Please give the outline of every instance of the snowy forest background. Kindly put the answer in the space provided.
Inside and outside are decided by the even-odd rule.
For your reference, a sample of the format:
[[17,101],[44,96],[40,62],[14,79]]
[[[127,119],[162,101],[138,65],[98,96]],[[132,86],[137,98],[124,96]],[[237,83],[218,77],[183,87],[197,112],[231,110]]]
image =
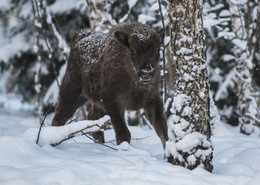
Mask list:
[[[69,51],[69,42],[72,35],[75,31],[83,28],[90,27],[87,11],[87,4],[85,0],[73,1],[60,1],[56,0],[44,1],[44,6],[40,13],[41,17],[35,12],[35,18],[32,9],[31,1],[10,1],[2,2],[0,11],[1,17],[1,25],[0,29],[1,37],[0,57],[1,85],[0,93],[17,95],[21,101],[35,105],[35,109],[38,113],[43,114],[51,107],[51,112],[58,99],[58,86],[64,73],[66,62]],[[235,33],[232,19],[231,8],[233,1],[224,1],[204,0],[203,15],[207,54],[207,61],[211,94],[216,105],[222,121],[235,126],[239,124],[239,108],[244,105],[240,105],[239,96],[246,96],[253,101],[253,105],[249,108],[255,122],[259,126],[260,85],[259,60],[259,13],[256,0],[238,2],[239,14],[243,33],[241,38]],[[143,1],[144,0],[133,1],[126,1],[108,0],[104,8],[107,19],[111,25],[121,22],[127,21],[138,22],[149,25],[156,29],[161,28],[162,24],[157,0]],[[237,85],[239,82],[237,74],[239,57],[246,63],[245,67],[249,73],[250,90],[245,94],[247,92],[239,92]],[[165,101],[170,96],[174,87],[174,65],[167,65],[172,63],[171,58],[166,56],[166,71],[162,74],[167,81]],[[167,1],[162,1],[162,11],[166,27],[169,23],[168,18],[167,5]],[[246,55],[237,54],[239,43]],[[35,29],[36,24],[40,24],[40,30]],[[165,41],[169,43],[169,35],[167,35]]]
[[[166,33],[161,53],[162,98],[165,104],[165,110],[168,118],[171,114],[171,104],[176,78],[170,45],[170,37],[168,11],[168,2],[164,0],[159,1],[155,0],[130,0],[126,1],[114,0],[99,1],[75,0],[4,0],[0,6],[0,99],[0,108],[7,109],[10,104],[8,102],[15,99],[21,103],[13,106],[28,107],[33,116],[39,118],[38,127],[45,114],[53,115],[54,107],[58,100],[58,88],[65,71],[69,52],[69,42],[73,33],[82,28],[91,27],[97,30],[105,30],[115,24],[127,21],[137,22],[149,25],[155,29],[165,27]],[[240,135],[241,143],[240,147],[251,142],[250,147],[259,146],[258,140],[260,133],[260,88],[260,3],[256,0],[242,0],[238,1],[232,0],[203,0],[203,20],[210,90],[210,106],[211,124],[213,132],[221,124],[234,126],[234,132],[249,135],[257,138],[243,143]],[[144,116],[144,112],[141,110],[137,112],[129,112],[125,114],[129,125],[143,125],[147,123]],[[95,2],[104,2],[102,7],[96,13],[102,16],[97,20],[90,19],[88,13]],[[231,170],[232,165],[219,167],[213,158],[215,173],[241,174],[237,171]],[[87,105],[82,109],[78,110],[73,119],[80,120],[84,119],[91,106]],[[227,141],[218,138],[213,141],[215,151],[219,152],[222,145],[215,143]],[[257,174],[244,167],[240,170],[252,175]],[[252,165],[255,161],[257,150],[252,153]],[[249,157],[239,153],[238,161],[243,161],[244,156]],[[226,155],[231,158],[235,153],[224,153],[220,155]],[[249,178],[238,181],[244,185]],[[230,184],[237,184],[236,180],[229,180]],[[230,142],[236,143],[236,141],[229,138]],[[224,157],[215,158],[225,161]],[[137,151],[131,151],[132,155]],[[204,173],[198,171],[200,175]]]

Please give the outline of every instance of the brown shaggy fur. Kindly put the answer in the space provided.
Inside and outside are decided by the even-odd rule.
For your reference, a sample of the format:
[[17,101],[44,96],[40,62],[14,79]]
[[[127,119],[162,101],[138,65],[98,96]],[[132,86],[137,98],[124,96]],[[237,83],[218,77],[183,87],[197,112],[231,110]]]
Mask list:
[[74,34],[71,44],[71,50],[66,72],[60,88],[60,98],[55,110],[55,115],[52,121],[52,126],[59,126],[64,125],[69,118],[73,115],[76,110],[88,100],[92,101],[95,105],[94,114],[88,116],[96,119],[107,113],[111,118],[112,124],[115,131],[117,144],[126,141],[130,143],[131,136],[124,119],[124,110],[135,110],[143,108],[161,140],[164,147],[168,138],[167,133],[167,126],[163,112],[163,104],[161,100],[159,92],[160,76],[160,68],[158,62],[160,45],[162,41],[162,34],[158,33],[144,25],[127,23],[114,26],[107,34],[88,29],[84,29]]

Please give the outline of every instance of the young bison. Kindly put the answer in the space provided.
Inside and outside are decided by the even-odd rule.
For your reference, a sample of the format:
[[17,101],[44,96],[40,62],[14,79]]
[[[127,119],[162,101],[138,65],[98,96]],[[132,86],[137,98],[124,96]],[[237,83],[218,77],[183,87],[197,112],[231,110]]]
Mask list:
[[124,110],[135,110],[143,108],[154,127],[158,136],[159,136],[164,147],[168,138],[167,133],[167,126],[163,112],[163,104],[160,98],[159,90],[160,74],[160,68],[158,63],[160,46],[162,39],[162,34],[158,33],[144,25],[125,23],[114,26],[108,33],[103,33],[88,29],[84,29],[74,34],[71,44],[71,50],[65,75],[60,88],[60,98],[55,110],[55,115],[52,121],[52,126],[59,126],[64,125],[69,118],[74,114],[74,112],[88,100],[94,102],[94,114],[89,116],[96,119],[106,114],[111,117],[112,124],[115,131],[117,144],[126,141],[130,143],[131,136],[124,119]]

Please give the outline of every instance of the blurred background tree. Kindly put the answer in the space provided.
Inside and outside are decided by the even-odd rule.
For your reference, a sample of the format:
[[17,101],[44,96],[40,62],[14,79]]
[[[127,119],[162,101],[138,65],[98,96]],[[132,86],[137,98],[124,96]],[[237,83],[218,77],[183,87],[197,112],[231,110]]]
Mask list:
[[[73,33],[77,30],[83,28],[90,27],[90,20],[88,14],[89,8],[86,0],[35,0],[31,1],[21,0],[4,0],[0,6],[0,93],[5,94],[14,94],[21,97],[24,102],[29,102],[36,105],[34,110],[44,112],[50,107],[53,108],[57,101],[58,97],[58,85],[63,75],[66,65],[66,55],[69,51],[68,44]],[[204,0],[203,12],[204,28],[206,37],[207,59],[211,94],[217,107],[221,120],[232,125],[238,125],[240,113],[239,97],[241,93],[238,90],[237,65],[236,44],[235,46],[236,36],[231,18],[230,5],[229,1],[225,0]],[[109,24],[114,24],[127,21],[138,22],[149,25],[156,29],[164,27],[163,26],[161,17],[164,21],[165,34],[164,53],[165,62],[161,61],[162,69],[162,96],[166,104],[165,109],[167,116],[171,114],[169,110],[171,106],[171,99],[167,98],[172,96],[174,86],[175,74],[175,64],[171,62],[172,55],[169,44],[170,38],[167,0],[161,0],[161,12],[157,0],[129,0],[125,1],[113,0],[103,0],[104,8]],[[247,52],[251,52],[249,60],[251,61],[250,75],[252,79],[251,86],[252,95],[255,100],[255,106],[252,106],[255,112],[253,120],[255,124],[260,122],[258,118],[260,101],[259,94],[260,78],[259,74],[260,59],[259,2],[255,0],[239,1],[236,5],[239,11],[239,15],[246,42]],[[34,17],[32,2],[34,1],[35,13]],[[41,104],[36,103],[40,96]],[[142,115],[142,110],[137,114]],[[160,56],[163,58],[163,51]]]

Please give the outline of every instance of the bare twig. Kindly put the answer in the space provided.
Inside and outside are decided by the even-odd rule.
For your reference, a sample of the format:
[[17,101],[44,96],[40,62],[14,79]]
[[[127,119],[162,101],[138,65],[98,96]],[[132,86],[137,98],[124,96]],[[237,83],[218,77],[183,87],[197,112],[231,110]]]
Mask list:
[[147,124],[149,128],[149,129],[153,130],[153,127],[151,123],[144,114],[142,117]]
[[50,110],[46,112],[42,121],[41,122],[38,132],[37,137],[36,144],[40,143],[39,142],[39,141],[41,130],[44,124],[44,122],[47,116],[50,112]]
[[148,136],[139,138],[134,138],[130,140],[135,140],[136,141],[145,139],[150,138],[154,135],[152,135]]
[[86,134],[88,133],[84,133],[83,131],[81,132],[82,134],[83,135],[90,139],[96,143],[100,144],[111,149],[118,151],[119,150],[115,148],[105,144],[99,141],[94,139],[88,135]]
[[76,119],[73,119],[69,120],[66,124],[66,125],[71,124],[71,123],[76,121]]

